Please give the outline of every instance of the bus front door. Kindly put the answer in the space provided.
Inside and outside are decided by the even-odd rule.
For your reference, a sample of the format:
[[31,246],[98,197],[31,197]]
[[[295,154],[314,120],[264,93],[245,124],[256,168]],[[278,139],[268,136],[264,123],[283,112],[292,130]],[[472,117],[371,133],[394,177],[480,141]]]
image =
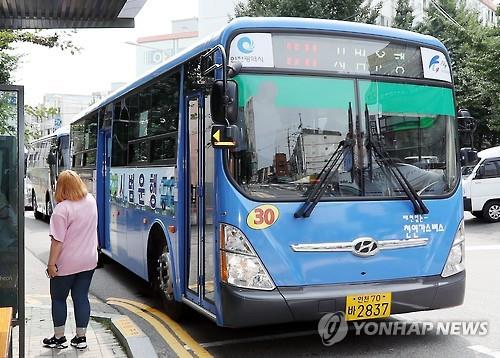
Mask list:
[[196,93],[186,98],[186,105],[189,151],[188,155],[189,161],[188,179],[189,203],[187,217],[189,232],[187,236],[186,254],[186,297],[191,301],[211,312],[215,312],[214,299],[214,250],[213,207],[214,197],[213,192],[214,162],[213,149],[210,143],[210,129],[211,121],[208,117],[210,112],[207,107],[211,101],[200,93]]
[[111,128],[101,128],[99,131],[98,140],[97,167],[98,169],[96,173],[96,199],[99,213],[98,218],[98,236],[100,248],[105,249],[109,248],[109,223],[110,203],[109,199],[110,191],[110,166],[111,132]]

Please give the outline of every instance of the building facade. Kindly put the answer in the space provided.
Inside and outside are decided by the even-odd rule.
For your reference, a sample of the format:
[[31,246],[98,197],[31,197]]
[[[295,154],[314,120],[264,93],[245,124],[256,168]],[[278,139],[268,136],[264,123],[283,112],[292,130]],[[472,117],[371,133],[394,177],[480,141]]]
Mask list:
[[36,137],[41,137],[52,133],[59,128],[70,124],[74,117],[79,113],[125,84],[121,82],[111,83],[110,90],[106,91],[95,92],[90,95],[67,94],[59,93],[53,93],[45,94],[42,103],[37,107],[44,107],[47,111],[45,118],[37,118],[25,112],[25,126],[31,130]]
[[301,128],[296,140],[290,160],[291,172],[296,173],[297,177],[292,179],[299,179],[311,176],[319,173],[328,161],[342,139],[342,135],[339,131],[322,130],[310,128]]
[[138,38],[135,44],[136,48],[136,74],[138,77],[145,74],[162,63],[166,60],[188,47],[199,39],[198,26],[198,18],[180,19],[172,22],[172,34],[167,34],[157,35]]
[[72,119],[79,113],[91,105],[96,99],[91,95],[84,95],[64,94],[50,93],[43,96],[43,105],[47,108],[56,108],[58,113],[41,123],[40,129],[44,136],[63,126],[69,125]]

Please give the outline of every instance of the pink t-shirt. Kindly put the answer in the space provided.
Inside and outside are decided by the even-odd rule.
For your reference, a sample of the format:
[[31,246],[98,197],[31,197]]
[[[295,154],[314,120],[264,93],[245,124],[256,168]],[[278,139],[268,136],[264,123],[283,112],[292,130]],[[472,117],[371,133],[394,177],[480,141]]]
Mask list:
[[63,243],[62,249],[56,263],[59,276],[64,276],[94,269],[97,264],[97,208],[95,199],[90,193],[86,197],[78,201],[65,200],[57,204],[52,214],[50,222],[50,235],[56,240]]

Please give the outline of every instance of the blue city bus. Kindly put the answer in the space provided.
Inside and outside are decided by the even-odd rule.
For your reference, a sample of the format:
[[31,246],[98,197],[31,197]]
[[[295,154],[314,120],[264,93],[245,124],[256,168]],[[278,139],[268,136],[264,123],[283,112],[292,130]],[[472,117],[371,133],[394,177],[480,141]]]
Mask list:
[[229,23],[220,32],[167,60],[164,64],[85,111],[70,125],[74,166],[97,197],[99,212],[99,239],[102,252],[148,282],[160,294],[166,313],[177,319],[187,305],[223,326],[236,327],[320,319],[327,312],[342,312],[347,320],[384,318],[393,314],[457,306],[463,302],[465,285],[463,207],[460,179],[455,103],[449,56],[443,44],[431,37],[390,28],[328,20],[288,18],[239,18]]

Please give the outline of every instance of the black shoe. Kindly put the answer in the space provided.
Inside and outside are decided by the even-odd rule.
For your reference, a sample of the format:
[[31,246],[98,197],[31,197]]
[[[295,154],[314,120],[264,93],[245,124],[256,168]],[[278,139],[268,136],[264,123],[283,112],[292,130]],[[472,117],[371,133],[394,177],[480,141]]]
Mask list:
[[86,338],[85,336],[81,337],[75,336],[70,342],[71,346],[72,346],[78,349],[83,349],[87,348]]
[[54,336],[50,338],[44,338],[43,341],[44,346],[48,348],[63,349],[68,347],[66,337],[64,336],[60,338],[57,338]]

